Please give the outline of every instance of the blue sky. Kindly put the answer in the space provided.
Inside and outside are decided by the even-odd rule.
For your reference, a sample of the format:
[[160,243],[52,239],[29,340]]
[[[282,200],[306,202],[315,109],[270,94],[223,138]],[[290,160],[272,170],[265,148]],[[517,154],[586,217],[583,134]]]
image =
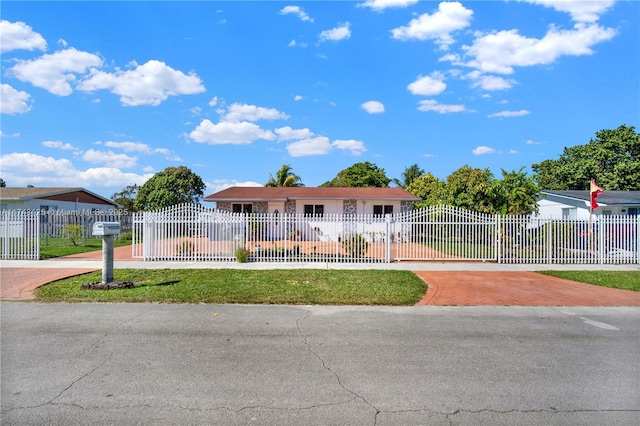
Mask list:
[[186,165],[207,183],[206,195],[232,185],[262,185],[284,164],[290,164],[306,186],[318,186],[354,163],[368,161],[385,169],[387,176],[400,178],[404,169],[414,163],[442,179],[464,165],[491,169],[499,178],[501,169],[514,170],[557,157],[565,147],[587,143],[595,132],[624,124],[640,127],[640,2],[606,0],[574,1],[548,0],[439,2],[407,0],[370,0],[366,1],[232,2],[1,2],[1,139],[0,176],[11,186],[80,186],[107,197],[131,184],[140,184],[165,167]]

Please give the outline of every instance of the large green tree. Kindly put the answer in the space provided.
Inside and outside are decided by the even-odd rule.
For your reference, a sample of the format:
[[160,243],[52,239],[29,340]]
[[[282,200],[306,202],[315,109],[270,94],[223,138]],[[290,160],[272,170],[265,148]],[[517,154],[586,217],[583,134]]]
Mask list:
[[606,190],[640,190],[640,135],[635,131],[635,127],[623,125],[613,130],[602,130],[596,133],[596,138],[591,140],[586,144],[566,148],[556,161],[549,159],[532,165],[536,180],[541,189],[558,190],[584,190],[589,188],[589,183],[592,178],[596,180],[598,184]]
[[406,168],[402,174],[402,181],[394,177],[393,181],[396,185],[404,189],[408,188],[414,180],[425,174],[425,171],[416,163]]
[[184,165],[179,167],[169,167],[153,176],[143,185],[139,189],[134,205],[135,209],[139,211],[159,209],[182,203],[198,203],[202,198],[205,187],[205,185],[201,178]]
[[321,185],[323,187],[388,187],[391,179],[386,176],[384,169],[380,168],[375,164],[368,162],[359,162],[339,172],[337,176],[330,181],[326,182]]
[[6,181],[5,183],[4,179],[0,178],[0,187],[6,187]]
[[502,179],[498,183],[499,185],[498,202],[495,206],[495,213],[511,215],[521,215],[530,214],[538,211],[538,205],[537,201],[539,189],[533,177],[527,175],[524,171],[524,167],[517,171],[508,172],[502,169]]
[[290,165],[282,165],[280,169],[276,173],[275,178],[270,172],[270,179],[265,183],[264,187],[300,187],[304,186],[301,179],[298,175],[294,174]]
[[500,192],[499,185],[494,176],[488,168],[484,169],[475,168],[465,165],[452,173],[447,177],[444,190],[443,199],[445,204],[483,213],[496,213],[496,206],[500,201]]
[[136,196],[140,186],[136,184],[126,186],[123,190],[122,190],[113,194],[111,197],[112,200],[122,206],[123,209],[131,212],[136,211],[135,204]]
[[432,175],[431,173],[425,173],[412,181],[405,189],[409,192],[417,196],[422,198],[422,200],[414,203],[414,207],[419,208],[435,205],[444,204],[444,194],[445,182]]

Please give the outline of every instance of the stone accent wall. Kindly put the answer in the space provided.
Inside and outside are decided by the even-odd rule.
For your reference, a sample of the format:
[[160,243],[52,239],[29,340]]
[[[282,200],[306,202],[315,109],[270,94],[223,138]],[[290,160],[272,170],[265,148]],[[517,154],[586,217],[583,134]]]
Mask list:
[[285,214],[296,214],[296,202],[294,201],[286,201],[285,204]]
[[217,202],[216,205],[216,209],[221,211],[228,212],[232,212],[232,203],[230,202]]
[[268,213],[268,202],[256,202],[254,203],[253,204],[253,213],[257,213],[262,214]]
[[353,215],[357,214],[357,201],[355,200],[343,200],[343,214],[348,214]]

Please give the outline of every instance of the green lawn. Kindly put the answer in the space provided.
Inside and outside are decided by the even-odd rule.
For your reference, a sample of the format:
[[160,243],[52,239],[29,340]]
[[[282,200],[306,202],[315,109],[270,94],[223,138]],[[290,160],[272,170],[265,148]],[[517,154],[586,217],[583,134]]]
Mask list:
[[607,287],[637,291],[640,291],[640,271],[540,271],[540,273],[547,275],[565,279]]
[[114,272],[114,281],[132,281],[136,287],[129,289],[99,290],[85,290],[80,287],[84,284],[101,281],[101,271],[83,275],[51,283],[36,290],[36,300],[46,302],[131,302],[281,304],[360,305],[413,305],[418,302],[426,291],[426,284],[410,271],[359,270],[355,271],[331,270],[289,270],[177,269],[153,270],[119,269]]
[[[100,250],[102,249],[102,239],[98,238],[92,238],[82,239],[77,242],[77,246],[72,245],[72,244],[68,238],[51,238],[41,237],[40,244],[40,259],[48,259],[63,256]],[[114,242],[114,247],[118,247],[127,245],[131,245],[131,240],[117,239]]]

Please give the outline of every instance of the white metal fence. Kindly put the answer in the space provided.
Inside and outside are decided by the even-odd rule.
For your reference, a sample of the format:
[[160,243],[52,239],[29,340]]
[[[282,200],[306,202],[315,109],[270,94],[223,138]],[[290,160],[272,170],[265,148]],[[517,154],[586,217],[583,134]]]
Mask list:
[[131,231],[132,217],[129,212],[114,210],[92,211],[88,210],[82,211],[50,210],[16,210],[12,209],[0,211],[0,259],[19,259],[30,260],[39,259],[41,246],[45,247],[51,244],[59,245],[59,242],[54,240],[68,237],[69,225],[80,226],[82,230],[80,239],[94,238],[91,231],[95,222],[119,222],[121,226],[121,232]]
[[133,257],[146,260],[235,261],[238,248],[248,249],[251,261],[306,262],[355,262],[362,263],[404,261],[493,261],[503,263],[640,263],[640,216],[594,216],[593,222],[534,216],[501,216],[482,214],[451,207],[439,206],[381,217],[366,215],[329,215],[309,217],[297,215],[257,214],[237,214],[222,212],[196,205],[179,205],[161,211],[134,213],[133,218]]
[[39,245],[39,232],[40,216],[37,212],[25,210],[5,210],[0,212],[0,259],[18,259],[35,260],[39,259],[40,246]]

